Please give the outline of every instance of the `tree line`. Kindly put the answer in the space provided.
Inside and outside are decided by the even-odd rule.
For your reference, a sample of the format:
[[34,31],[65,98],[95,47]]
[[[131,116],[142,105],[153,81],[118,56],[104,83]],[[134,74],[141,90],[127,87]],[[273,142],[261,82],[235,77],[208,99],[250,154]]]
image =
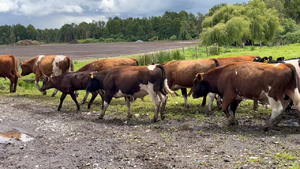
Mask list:
[[30,39],[48,43],[66,43],[84,39],[100,39],[98,40],[108,39],[118,41],[135,41],[140,39],[144,41],[161,40],[187,40],[200,38],[205,46],[215,44],[224,46],[260,43],[270,44],[277,40],[286,40],[291,43],[300,42],[300,30],[297,25],[300,21],[300,0],[250,0],[249,3],[245,3],[229,5],[225,3],[218,4],[212,7],[207,14],[204,15],[199,12],[195,15],[186,11],[174,12],[166,12],[161,16],[157,16],[138,18],[131,17],[124,19],[117,17],[109,18],[107,22],[103,21],[82,22],[78,24],[73,23],[65,24],[60,29],[36,29],[31,23],[26,27],[20,24],[12,25],[4,25],[0,26],[0,44],[13,44],[20,40]]
[[93,38],[97,39],[104,38],[109,38],[116,39],[120,41],[132,41],[141,40],[146,41],[155,39],[162,40],[167,39],[178,40],[187,40],[197,38],[202,29],[201,24],[204,19],[204,15],[200,13],[196,15],[182,11],[180,12],[166,12],[161,16],[157,16],[138,18],[131,17],[124,19],[118,18],[120,17],[109,18],[107,22],[99,20],[100,21],[94,21],[90,23],[84,22],[77,24],[73,23],[69,24],[65,24],[59,29],[37,29],[31,24],[26,27],[20,24],[12,25],[6,25],[0,26],[0,44],[12,44],[20,40],[30,39],[48,43],[52,43],[71,42],[75,40]]

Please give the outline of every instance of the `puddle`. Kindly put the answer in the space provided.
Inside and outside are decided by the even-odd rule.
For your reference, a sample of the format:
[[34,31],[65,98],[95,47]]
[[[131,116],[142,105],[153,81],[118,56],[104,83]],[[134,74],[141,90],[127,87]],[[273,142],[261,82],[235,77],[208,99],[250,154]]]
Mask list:
[[19,131],[12,130],[10,131],[6,131],[8,132],[2,133],[0,131],[0,143],[4,144],[13,143],[14,140],[19,140],[25,142],[29,141],[34,140],[34,139],[26,134],[18,132]]

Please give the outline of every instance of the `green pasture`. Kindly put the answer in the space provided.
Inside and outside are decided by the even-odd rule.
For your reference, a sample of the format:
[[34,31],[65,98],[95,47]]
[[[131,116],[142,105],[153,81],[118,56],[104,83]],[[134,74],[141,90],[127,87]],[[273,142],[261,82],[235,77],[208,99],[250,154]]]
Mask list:
[[[34,79],[34,74],[31,74],[19,79],[16,93],[9,93],[9,80],[0,79],[0,92],[2,95],[13,96],[21,96],[30,99],[38,98],[41,103],[56,106],[59,104],[60,92],[54,97],[50,97],[54,89],[48,90],[48,94],[44,96],[39,92],[35,86],[33,81],[25,81],[21,79]],[[300,52],[300,44],[293,44],[293,45],[266,47],[255,47],[247,46],[245,52],[243,48],[238,48],[233,47],[228,49],[226,53],[220,53],[220,55],[215,55],[209,57],[216,57],[214,58],[222,57],[248,55],[267,56],[272,56],[275,58],[283,56],[287,59],[298,57],[298,53]],[[190,106],[189,110],[184,108],[184,99],[181,97],[175,97],[169,96],[166,112],[168,118],[180,119],[185,118],[199,118],[200,121],[210,117],[207,114],[207,107],[201,107],[202,98],[193,100],[192,96],[188,98]],[[132,103],[132,113],[142,115],[147,114],[150,120],[153,116],[154,107],[148,95],[146,97],[144,102],[139,99]],[[241,105],[237,112],[237,116],[251,115],[255,118],[260,118],[261,115],[270,115],[270,109],[266,109],[261,106],[260,107],[259,113],[252,111],[252,101],[244,101]],[[110,106],[107,110],[107,114],[112,113],[116,113],[120,114],[120,118],[125,118],[127,109],[124,99],[113,99],[113,100]],[[153,58],[153,56],[158,58],[161,57],[161,60],[157,59],[157,61],[168,62],[170,56],[169,51],[162,51],[152,54],[144,54],[149,55]],[[63,111],[75,111],[76,107],[70,96],[67,96],[62,108]],[[101,103],[99,95],[92,106],[91,110],[86,109],[87,105],[82,105],[82,111],[100,112],[101,108],[100,107]],[[195,47],[185,48],[185,55],[186,59],[196,59]],[[180,59],[184,59],[182,49],[171,50],[171,60]],[[93,60],[74,60],[74,69],[77,70]],[[198,59],[207,58],[205,47],[197,47]],[[223,112],[216,110],[209,114],[215,114],[217,118],[223,118]],[[81,102],[86,91],[79,91],[78,101]],[[132,56],[123,56],[126,57],[133,57],[138,59],[144,56],[142,55],[134,55]],[[222,51],[225,48],[218,48]],[[40,86],[42,86],[42,82],[40,82]]]

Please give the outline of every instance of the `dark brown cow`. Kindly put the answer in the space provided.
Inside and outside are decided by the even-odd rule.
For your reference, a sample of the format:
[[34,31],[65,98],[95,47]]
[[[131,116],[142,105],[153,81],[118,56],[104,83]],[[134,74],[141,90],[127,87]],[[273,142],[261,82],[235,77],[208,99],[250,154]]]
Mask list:
[[[137,60],[133,58],[107,58],[109,59],[104,59],[93,61],[92,62],[87,64],[75,72],[90,71],[101,71],[110,69],[117,66],[137,66],[139,65]],[[82,104],[85,103],[88,96],[88,92],[87,92],[82,102]]]
[[[284,110],[288,105],[291,100],[294,102],[296,110],[300,110],[300,96],[298,87],[299,79],[294,66],[290,64],[268,64],[253,62],[240,62],[238,63],[234,63],[219,67],[205,73],[200,73],[195,76],[193,98],[204,96],[209,92],[217,93],[223,98],[222,109],[225,113],[229,121],[229,124],[237,124],[235,117],[235,112],[241,100],[245,98],[261,101],[263,103],[269,103],[272,109],[272,113],[270,118],[265,125],[265,129],[268,129],[272,125],[274,121]],[[228,109],[229,105],[232,113],[230,116]],[[292,99],[290,100],[286,97],[287,96]]]
[[[170,88],[170,89],[175,91],[181,88],[182,94],[185,100],[185,105],[188,109],[187,90],[186,88],[192,88],[193,86],[193,80],[196,74],[200,72],[206,72],[220,65],[219,64],[217,60],[218,59],[203,59],[199,60],[188,60],[172,61],[165,64],[164,65],[165,68],[167,73],[168,84]],[[202,103],[203,107],[205,104],[205,96]]]
[[10,92],[16,92],[17,85],[18,79],[20,76],[19,72],[18,71],[18,67],[17,60],[14,55],[3,55],[1,56],[0,57],[0,77],[4,77],[5,78],[7,77],[10,81]]
[[[46,95],[46,91],[42,91],[38,83],[41,78],[50,77],[51,75],[53,76],[57,76],[69,71],[74,71],[74,68],[73,63],[70,57],[62,55],[39,55],[27,61],[24,61],[20,63],[20,64],[22,71],[21,75],[24,76],[34,72],[35,76],[35,85],[37,86],[38,90],[42,92],[45,96]],[[56,95],[57,91],[56,89],[52,95],[52,97]]]
[[[60,98],[60,103],[57,110],[60,111],[63,102],[67,94],[71,96],[77,107],[77,110],[80,110],[80,107],[75,96],[74,91],[81,90],[85,90],[88,84],[90,76],[90,72],[89,71],[86,71],[82,72],[67,72],[61,75],[55,76],[51,76],[50,78],[46,78],[43,83],[43,86],[41,87],[41,91],[44,91],[48,89],[53,88],[57,89],[62,92],[62,94]],[[97,95],[97,92],[92,92],[92,98],[89,103],[89,107]]]
[[157,97],[159,97],[162,104],[160,112],[161,120],[165,118],[164,112],[167,101],[167,93],[174,94],[174,92],[170,90],[167,84],[167,79],[165,70],[163,66],[159,65],[152,65],[148,66],[126,66],[118,67],[104,71],[92,74],[90,82],[87,88],[88,92],[100,90],[103,92],[104,107],[99,118],[100,120],[104,117],[106,109],[107,109],[113,97],[125,97],[128,109],[128,116],[126,117],[131,117],[130,106],[130,98],[137,97],[141,95],[149,94],[155,106],[154,119],[152,120],[157,121],[158,117],[158,112],[160,108],[160,103]]

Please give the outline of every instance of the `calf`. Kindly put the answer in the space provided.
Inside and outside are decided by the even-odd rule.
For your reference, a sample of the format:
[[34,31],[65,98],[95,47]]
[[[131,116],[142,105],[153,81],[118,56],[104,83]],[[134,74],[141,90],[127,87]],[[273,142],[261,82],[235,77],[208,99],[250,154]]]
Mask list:
[[[85,90],[88,84],[88,81],[90,77],[90,72],[88,71],[84,71],[86,72],[68,72],[58,76],[53,76],[49,78],[47,77],[44,81],[42,86],[41,89],[42,92],[48,89],[53,88],[54,88],[62,92],[62,94],[60,98],[60,103],[57,110],[60,111],[63,102],[67,94],[71,96],[77,107],[77,110],[80,110],[80,107],[77,101],[76,97],[74,93],[77,90]],[[97,95],[97,92],[92,92],[92,98],[89,103],[89,107]]]
[[[246,98],[260,101],[263,103],[269,103],[272,109],[272,113],[270,118],[265,125],[265,129],[270,128],[274,121],[283,111],[288,105],[290,100],[285,99],[287,95],[295,104],[295,108],[300,111],[300,96],[298,87],[299,79],[294,66],[290,64],[266,64],[254,62],[242,62],[238,63],[234,63],[216,68],[206,73],[200,73],[195,76],[194,83],[194,89],[193,98],[204,96],[209,92],[217,93],[223,98],[222,109],[225,113],[229,121],[229,124],[237,124],[235,117],[235,112],[242,98]],[[230,116],[228,109],[229,105],[232,113]]]
[[[62,55],[39,55],[27,61],[24,61],[20,63],[20,64],[22,71],[21,75],[24,76],[34,72],[35,76],[35,85],[37,86],[38,90],[42,92],[45,96],[46,95],[46,91],[44,90],[42,91],[38,83],[41,78],[50,77],[51,75],[53,76],[57,76],[69,71],[74,71],[74,68],[73,63],[70,57]],[[57,91],[56,89],[52,95],[52,97],[56,95]]]
[[[108,58],[110,59],[105,59],[97,60],[87,64],[75,72],[90,71],[101,71],[110,69],[117,66],[137,66],[139,65],[137,60],[133,58]],[[86,92],[86,94],[82,102],[83,105],[85,103],[88,96],[88,92]]]
[[18,79],[20,76],[19,72],[18,71],[18,67],[17,60],[14,55],[3,55],[1,56],[0,57],[0,77],[4,77],[5,78],[7,77],[10,81],[10,92],[14,93],[15,92],[16,92],[17,85]]
[[170,90],[167,84],[167,77],[164,67],[160,65],[151,65],[149,66],[123,66],[96,73],[94,72],[92,73],[90,81],[86,90],[89,92],[94,91],[101,90],[103,93],[104,106],[99,119],[103,118],[108,107],[113,97],[125,97],[128,109],[128,113],[127,117],[129,118],[132,116],[130,110],[130,97],[137,97],[140,95],[149,94],[151,98],[154,103],[155,109],[153,122],[157,121],[158,117],[158,112],[160,108],[160,103],[158,97],[162,103],[160,112],[161,120],[165,118],[164,112],[167,101],[167,93],[174,94],[174,92]]

